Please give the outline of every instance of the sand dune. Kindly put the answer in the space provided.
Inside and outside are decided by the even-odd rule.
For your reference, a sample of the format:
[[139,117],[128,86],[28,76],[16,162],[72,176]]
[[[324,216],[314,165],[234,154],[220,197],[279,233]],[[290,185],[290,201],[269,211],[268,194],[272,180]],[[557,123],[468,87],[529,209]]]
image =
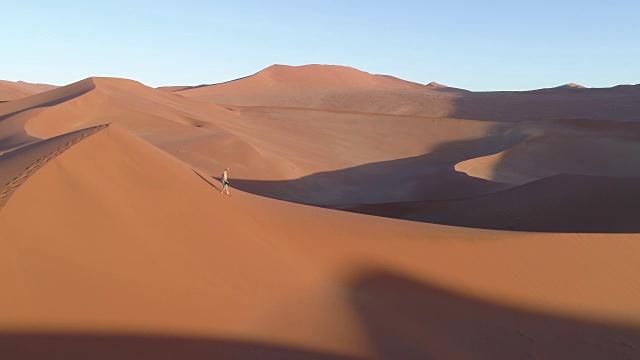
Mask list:
[[51,90],[58,87],[54,85],[44,84],[34,84],[21,81],[15,82],[8,81],[4,80],[0,80],[0,102],[4,102],[11,101],[16,99]]
[[74,144],[97,131],[101,130],[105,126],[100,126],[92,128],[86,129],[66,134],[47,140],[37,142],[33,144],[8,153],[0,157],[0,184],[5,184],[0,193],[0,207],[4,204],[17,188],[39,169],[54,158],[74,145]]
[[[0,126],[8,127],[3,145],[5,151],[37,140],[109,122],[115,123],[209,174],[216,174],[229,163],[235,164],[234,177],[247,181],[277,181],[292,180],[323,172],[336,171],[375,163],[395,161],[394,170],[402,175],[397,180],[410,191],[404,194],[391,194],[380,201],[400,201],[419,193],[421,199],[432,199],[434,193],[420,188],[421,177],[434,184],[447,182],[443,176],[439,181],[428,174],[446,172],[471,184],[459,195],[449,186],[448,197],[470,196],[484,193],[484,180],[467,179],[452,171],[455,163],[501,150],[508,137],[484,148],[464,152],[465,142],[482,138],[488,130],[499,125],[491,122],[464,122],[448,119],[391,116],[366,113],[344,113],[333,111],[310,111],[303,109],[252,107],[226,107],[196,102],[177,95],[168,94],[129,80],[101,78],[91,78],[50,92],[0,105],[0,115],[5,119]],[[325,190],[315,191],[297,185],[274,193],[274,187],[251,184],[249,188],[261,194],[286,199],[314,203],[316,199],[328,199],[326,189],[339,190],[346,183],[363,181],[358,172],[344,179],[322,179],[318,185]],[[384,194],[391,178],[381,176],[386,166],[368,177],[369,186],[361,188],[339,201],[353,202],[375,193]],[[463,151],[452,145],[443,150],[446,142],[460,142]],[[417,161],[400,161],[413,157],[422,157]],[[337,192],[336,196],[343,197],[346,190]],[[354,141],[354,132],[361,135]]]
[[[52,91],[0,105],[2,149],[7,151],[34,141],[105,123],[115,123],[208,174],[215,175],[230,163],[235,165],[236,186],[261,195],[305,203],[336,206],[358,203],[381,203],[469,198],[500,190],[562,173],[594,176],[639,177],[636,124],[605,120],[576,120],[511,122],[475,121],[403,115],[386,115],[368,112],[265,106],[238,106],[207,104],[147,87],[126,79],[92,78]],[[265,86],[269,84],[295,84],[308,88],[324,88],[355,93],[362,89],[410,89],[424,86],[389,77],[368,74],[351,68],[314,65],[305,67],[274,66],[251,77],[228,83],[243,88],[246,81]],[[349,104],[364,105],[363,99],[349,98]],[[395,98],[389,98],[385,103],[396,104]],[[192,91],[206,90],[211,87],[199,87]],[[262,91],[259,85],[253,91]]]
[[473,158],[456,164],[455,169],[472,176],[488,180],[519,185],[558,174],[569,174],[595,176],[624,177],[640,178],[640,124],[634,123],[603,121],[575,120],[571,121],[535,122],[510,129],[525,135],[524,140],[500,152],[483,157]]
[[[474,93],[434,83],[423,85],[345,67],[312,65],[300,67],[274,66],[246,78],[215,85],[154,89],[128,79],[93,78],[0,104],[0,289],[0,354],[19,360],[48,358],[85,359],[261,358],[266,359],[622,359],[638,357],[640,348],[639,215],[638,86],[593,89],[570,85],[527,92]],[[222,196],[217,178],[224,167],[231,167],[231,196]],[[417,221],[407,221],[304,205],[298,202]]]
[[[217,175],[222,168],[234,163],[235,186],[258,194],[297,202],[333,206],[467,198],[506,189],[508,184],[517,185],[562,173],[617,177],[639,177],[635,124],[610,121],[573,120],[513,123],[448,119],[347,111],[282,107],[213,105],[201,103],[153,89],[132,81],[123,79],[92,78],[54,91],[0,105],[0,112],[6,119],[0,125],[5,128],[4,151],[33,141],[108,122],[115,123],[209,174]],[[342,67],[328,67],[334,74],[317,85],[319,71],[328,69],[321,66],[294,68],[275,66],[257,77],[262,81],[279,80],[341,89],[350,82],[364,88],[392,82],[396,88],[422,86],[395,79],[377,76]]]
[[425,85],[408,82],[396,78],[373,75],[349,68],[318,65],[308,65],[299,67],[273,66],[246,78],[215,85],[196,87],[175,92],[186,97],[210,103],[255,106],[278,106],[329,109],[390,114],[503,121],[516,121],[554,119],[582,119],[640,121],[640,85],[585,89],[574,87],[518,92],[485,92],[453,91],[436,83]]
[[[640,248],[632,235],[544,235],[486,231],[397,221],[285,203],[237,191],[230,197],[220,195],[211,179],[133,135],[113,125],[86,138],[55,157],[21,184],[0,210],[0,230],[4,236],[0,256],[2,288],[13,290],[0,299],[1,329],[5,336],[0,344],[20,358],[39,352],[25,348],[39,343],[37,334],[50,334],[49,342],[59,337],[75,344],[74,333],[96,334],[92,349],[101,348],[101,335],[133,342],[131,350],[123,349],[125,359],[152,350],[135,336],[200,339],[202,356],[225,353],[232,357],[256,349],[269,358],[295,358],[305,351],[320,358],[381,358],[408,357],[511,358],[530,353],[596,358],[629,356],[640,343],[637,283],[632,278]],[[221,346],[222,339],[236,339],[247,346]]]

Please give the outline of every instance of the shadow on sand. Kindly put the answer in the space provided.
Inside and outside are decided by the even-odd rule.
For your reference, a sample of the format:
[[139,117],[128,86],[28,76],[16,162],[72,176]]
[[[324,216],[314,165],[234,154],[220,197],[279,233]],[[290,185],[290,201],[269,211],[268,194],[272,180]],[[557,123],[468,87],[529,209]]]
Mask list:
[[240,341],[182,337],[133,335],[100,335],[75,333],[57,334],[0,334],[0,353],[3,359],[20,360],[58,359],[71,360],[84,360],[88,359],[99,360],[172,360],[179,359],[200,360],[223,359],[299,359],[322,360],[351,360],[356,358],[325,353]]
[[[220,188],[213,182],[209,179],[198,172],[196,170],[192,169],[193,172],[199,177],[206,182],[211,186],[219,192],[223,190]],[[212,177],[211,177],[211,179],[216,179]]]
[[[459,162],[500,152],[530,137],[527,128],[518,124],[498,124],[489,129],[483,138],[444,143],[427,154],[409,158],[371,163],[340,170],[316,173],[294,180],[268,181],[233,179],[233,185],[240,190],[272,198],[304,204],[372,215],[429,223],[490,229],[539,232],[621,233],[640,233],[640,223],[636,220],[640,213],[640,178],[623,178],[591,176],[557,176],[552,173],[550,177],[519,186],[476,178],[455,170],[455,165]],[[509,163],[522,162],[517,154],[506,153],[493,169],[494,173],[510,172]],[[624,159],[619,158],[613,164],[623,170],[630,167],[635,154],[626,154]],[[618,136],[628,128],[613,124],[609,136]],[[553,154],[537,154],[539,158],[531,163],[545,158],[552,159]],[[542,136],[544,129],[535,128],[536,136]],[[558,121],[558,130],[567,125]],[[590,125],[581,123],[575,126],[585,127]]]
[[350,288],[351,300],[379,353],[386,359],[580,359],[628,359],[640,357],[640,329],[546,314],[493,303],[459,294],[421,282],[399,274],[385,271],[372,271],[354,281]]
[[233,179],[234,187],[244,191],[282,200],[326,207],[338,207],[351,204],[369,204],[405,201],[454,199],[471,197],[493,192],[512,187],[512,185],[471,177],[464,173],[455,171],[455,164],[468,159],[497,153],[525,139],[527,135],[514,130],[511,124],[491,126],[483,137],[475,139],[457,141],[441,144],[428,153],[423,155],[401,159],[370,163],[334,171],[320,172],[297,179],[280,181],[268,181]]
[[[374,270],[361,275],[346,285],[347,297],[369,338],[377,359],[457,359],[461,360],[540,359],[598,359],[607,360],[640,358],[640,328],[552,315],[496,304],[459,294],[418,281],[406,276],[382,270]],[[160,360],[167,359],[326,359],[343,360],[356,358],[341,355],[279,346],[232,340],[144,335],[104,335],[73,333],[2,333],[0,337],[0,355],[11,360],[54,359],[76,360],[85,359],[107,360],[150,359]]]

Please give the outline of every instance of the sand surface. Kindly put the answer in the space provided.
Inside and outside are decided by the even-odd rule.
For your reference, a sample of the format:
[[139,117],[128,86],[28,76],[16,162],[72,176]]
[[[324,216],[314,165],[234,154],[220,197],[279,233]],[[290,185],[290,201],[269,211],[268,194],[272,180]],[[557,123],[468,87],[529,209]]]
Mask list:
[[[94,78],[0,104],[0,289],[0,352],[12,359],[169,359],[252,358],[275,359],[626,359],[640,357],[640,204],[639,134],[632,111],[639,100],[635,88],[589,89],[571,86],[525,92],[522,99],[542,97],[557,104],[547,115],[508,106],[515,93],[474,93],[435,84],[423,85],[343,67],[313,65],[302,68],[275,66],[241,80],[211,86],[153,89],[128,79]],[[453,96],[469,96],[481,103],[457,118]],[[486,117],[493,101],[506,105],[518,118]],[[219,175],[230,166],[231,196],[220,195]],[[573,100],[595,106],[589,116],[573,107]]]
[[4,102],[14,100],[20,98],[47,91],[55,88],[58,86],[46,84],[34,84],[21,81],[15,82],[8,81],[4,80],[0,80],[0,102]]

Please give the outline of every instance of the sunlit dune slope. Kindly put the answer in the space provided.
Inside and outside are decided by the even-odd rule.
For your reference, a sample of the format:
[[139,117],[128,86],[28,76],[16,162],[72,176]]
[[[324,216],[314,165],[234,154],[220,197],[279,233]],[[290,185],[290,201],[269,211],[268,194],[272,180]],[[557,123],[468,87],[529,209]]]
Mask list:
[[[295,107],[392,114],[402,114],[436,116],[446,116],[452,105],[446,92],[434,91],[439,89],[388,76],[371,74],[347,67],[327,65],[308,65],[296,67],[281,65],[273,65],[251,76],[219,84],[206,86],[198,86],[177,91],[176,93],[195,100],[213,103],[252,106],[266,106]],[[432,110],[428,115],[415,110],[412,101],[402,100],[417,96],[422,97],[424,106],[429,106]],[[427,98],[423,96],[425,92],[433,92],[434,98]]]
[[47,140],[43,140],[10,152],[0,156],[0,183],[3,187],[0,190],[0,206],[2,206],[21,184],[49,161],[68,149],[77,142],[92,134],[96,131],[98,131],[103,127],[96,127],[85,129],[55,137]]
[[[529,353],[558,354],[578,358],[601,358],[629,356],[640,343],[640,293],[637,278],[638,237],[634,235],[539,234],[487,231],[399,221],[297,205],[264,198],[234,190],[231,197],[220,195],[218,182],[113,124],[84,138],[49,160],[15,190],[0,211],[0,286],[6,290],[0,300],[0,329],[3,334],[39,333],[52,334],[135,334],[218,340],[228,339],[286,349],[266,358],[295,358],[302,350],[332,358],[456,357],[462,359],[509,359]],[[22,152],[36,151],[38,159],[43,148],[31,145]],[[207,354],[216,354],[216,346],[201,348]],[[622,350],[620,340],[632,347]],[[135,356],[128,349],[123,358]]]
[[[79,82],[44,93],[6,103],[0,104],[0,151],[6,152],[38,140],[106,123],[115,123],[143,138],[180,156],[187,154],[183,148],[175,149],[174,144],[189,144],[195,150],[188,153],[191,159],[202,160],[207,163],[224,149],[235,153],[226,160],[235,163],[245,162],[248,167],[267,174],[267,169],[281,169],[280,159],[269,159],[268,151],[261,151],[237,135],[223,128],[236,117],[235,112],[218,106],[194,102],[180,96],[153,89],[131,80],[107,78],[89,78]],[[215,173],[227,164],[214,163]]]
[[188,102],[188,107],[182,97],[154,90],[132,80],[109,78],[89,78],[79,82],[44,93],[0,105],[0,116],[9,117],[36,109],[42,110],[30,118],[24,126],[27,133],[33,136],[44,138],[83,128],[110,122],[117,120],[121,126],[151,138],[162,139],[169,130],[195,128],[203,125],[198,115],[225,112],[223,108]]

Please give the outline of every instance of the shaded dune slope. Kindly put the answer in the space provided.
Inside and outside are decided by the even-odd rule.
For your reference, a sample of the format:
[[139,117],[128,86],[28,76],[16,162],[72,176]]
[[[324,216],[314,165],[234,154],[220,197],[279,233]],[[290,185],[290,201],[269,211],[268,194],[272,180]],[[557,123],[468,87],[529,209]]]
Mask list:
[[345,213],[272,200],[237,191],[230,197],[220,195],[215,182],[180,161],[113,124],[79,142],[45,164],[20,185],[0,212],[0,267],[0,287],[9,290],[0,299],[0,348],[20,360],[37,357],[43,349],[72,356],[71,347],[81,352],[120,349],[122,353],[99,353],[106,359],[156,354],[160,350],[203,358],[207,356],[282,358],[432,358],[491,359],[553,355],[590,359],[623,358],[632,355],[640,345],[640,318],[636,260],[640,252],[637,236],[510,233],[406,222]]
[[568,174],[592,176],[625,177],[640,178],[640,123],[582,120],[562,120],[547,122],[532,122],[512,129],[525,135],[521,141],[502,151],[490,155],[469,159],[455,165],[456,170],[472,176],[488,180],[519,185],[559,174]]
[[395,203],[343,206],[339,209],[366,214],[433,223],[490,229],[545,232],[610,233],[640,233],[640,225],[637,219],[640,217],[640,178],[619,178],[572,175],[557,175],[506,190],[469,199],[447,201]]

